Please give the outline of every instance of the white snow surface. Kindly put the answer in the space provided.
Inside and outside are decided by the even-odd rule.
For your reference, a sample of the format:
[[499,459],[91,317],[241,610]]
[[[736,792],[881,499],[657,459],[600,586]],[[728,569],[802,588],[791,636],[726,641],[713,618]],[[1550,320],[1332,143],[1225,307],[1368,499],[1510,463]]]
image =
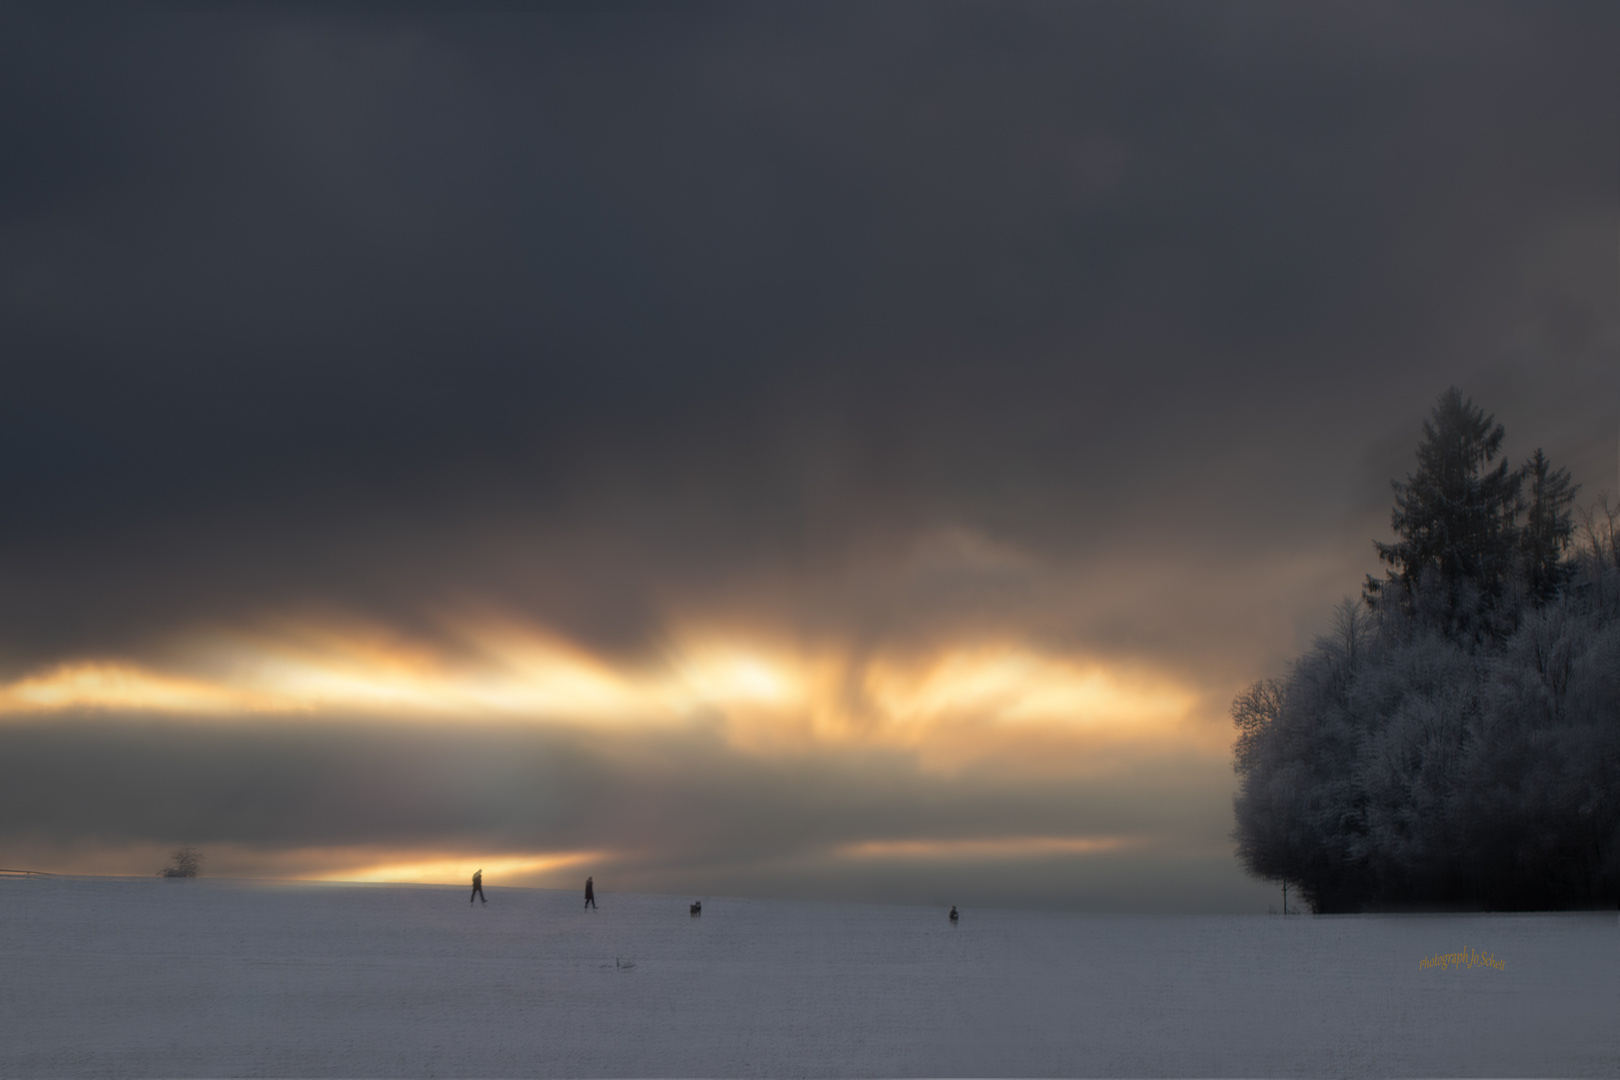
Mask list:
[[[150,879],[0,878],[0,1076],[1224,1076],[1620,1076],[1620,925],[1615,914],[1295,917],[1147,917],[968,909],[954,928],[940,908],[704,898],[701,917],[688,916],[689,897],[599,893],[599,910],[582,911],[580,894],[487,886],[488,904],[469,904],[463,888]],[[1420,968],[1423,958],[1459,952],[1493,954],[1497,967]]]

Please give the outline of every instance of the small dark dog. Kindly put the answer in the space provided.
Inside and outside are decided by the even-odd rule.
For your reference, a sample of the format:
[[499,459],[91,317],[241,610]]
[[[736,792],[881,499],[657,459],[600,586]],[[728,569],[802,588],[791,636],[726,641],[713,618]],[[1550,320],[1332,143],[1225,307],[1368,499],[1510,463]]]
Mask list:
[[691,916],[697,916],[701,915],[702,907],[701,902],[699,901],[691,904],[689,910]]

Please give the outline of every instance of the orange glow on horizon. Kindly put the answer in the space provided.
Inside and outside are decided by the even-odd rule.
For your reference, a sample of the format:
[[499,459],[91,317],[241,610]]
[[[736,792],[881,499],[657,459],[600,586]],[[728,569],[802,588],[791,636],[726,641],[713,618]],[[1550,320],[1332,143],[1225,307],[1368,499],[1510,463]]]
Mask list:
[[338,882],[416,884],[459,884],[469,882],[474,872],[480,870],[492,885],[502,880],[525,880],[535,875],[602,860],[604,853],[592,851],[495,856],[480,861],[462,856],[438,856],[329,870],[302,880]]

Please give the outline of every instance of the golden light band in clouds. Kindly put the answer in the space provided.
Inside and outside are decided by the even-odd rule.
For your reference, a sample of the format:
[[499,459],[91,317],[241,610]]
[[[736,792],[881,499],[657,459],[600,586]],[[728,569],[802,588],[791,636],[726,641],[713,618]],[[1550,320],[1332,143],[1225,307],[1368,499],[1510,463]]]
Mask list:
[[119,659],[71,660],[0,687],[0,715],[81,709],[216,715],[328,712],[402,719],[413,717],[448,718],[621,719],[641,723],[682,718],[701,708],[743,705],[802,705],[808,697],[786,663],[742,648],[710,645],[684,650],[656,670],[615,667],[568,645],[536,635],[482,636],[459,657],[413,645],[385,643],[375,635],[304,634],[291,641],[232,638],[209,642],[189,651],[187,672],[165,671]]
[[1004,722],[1053,721],[1076,724],[1145,726],[1181,720],[1194,706],[1197,696],[1162,677],[1043,655],[1010,647],[982,647],[953,649],[920,665],[875,664],[866,677],[867,693],[886,715],[901,723],[951,716],[974,716]]
[[[1078,657],[1044,654],[1013,643],[969,643],[946,646],[929,655],[876,653],[854,659],[836,648],[793,650],[759,638],[694,632],[679,638],[655,658],[639,663],[611,661],[529,627],[488,621],[450,634],[448,647],[407,641],[373,628],[302,627],[272,635],[224,635],[191,644],[167,670],[122,660],[74,660],[0,686],[0,714],[21,715],[77,710],[184,714],[213,717],[315,714],[387,721],[584,723],[633,729],[696,722],[718,727],[732,745],[755,752],[849,744],[918,750],[960,763],[975,740],[1054,733],[1118,741],[1209,742],[1197,714],[1200,695],[1161,672]],[[1209,747],[1224,752],[1226,732]]]
[[223,715],[294,710],[301,707],[285,697],[218,682],[154,671],[124,661],[79,661],[62,664],[0,687],[0,714],[25,714],[77,709]]

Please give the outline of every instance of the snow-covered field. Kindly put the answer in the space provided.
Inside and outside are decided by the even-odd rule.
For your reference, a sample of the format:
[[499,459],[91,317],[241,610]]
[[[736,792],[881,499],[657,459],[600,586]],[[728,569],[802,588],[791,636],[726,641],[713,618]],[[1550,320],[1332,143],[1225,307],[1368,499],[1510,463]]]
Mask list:
[[[1615,915],[1339,917],[1128,917],[968,909],[954,928],[940,909],[705,898],[701,918],[688,917],[688,898],[601,893],[599,911],[582,911],[577,893],[489,887],[487,907],[451,887],[270,884],[213,880],[0,878],[0,1076],[911,1076],[1615,1076],[1620,1073],[1620,926]],[[1491,954],[1502,966],[1421,967],[1425,958],[1461,952]]]

